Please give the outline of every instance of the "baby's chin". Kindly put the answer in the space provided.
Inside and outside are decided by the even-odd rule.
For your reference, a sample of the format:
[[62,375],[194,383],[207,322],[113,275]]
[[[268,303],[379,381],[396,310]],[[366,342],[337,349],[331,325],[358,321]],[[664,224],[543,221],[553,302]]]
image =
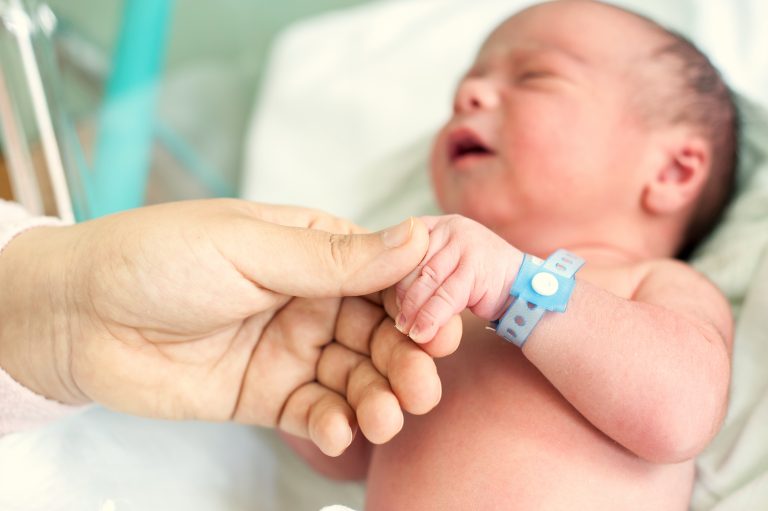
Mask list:
[[499,226],[508,224],[513,219],[503,209],[494,204],[493,198],[484,200],[473,197],[470,198],[466,197],[462,200],[449,202],[443,202],[438,199],[438,203],[443,211],[447,214],[458,214],[476,221],[492,229]]
[[446,214],[458,214],[474,220],[490,228],[506,225],[513,220],[513,212],[508,200],[498,190],[494,188],[492,183],[465,183],[461,185],[446,177],[445,169],[433,168],[431,173],[433,194],[441,211]]

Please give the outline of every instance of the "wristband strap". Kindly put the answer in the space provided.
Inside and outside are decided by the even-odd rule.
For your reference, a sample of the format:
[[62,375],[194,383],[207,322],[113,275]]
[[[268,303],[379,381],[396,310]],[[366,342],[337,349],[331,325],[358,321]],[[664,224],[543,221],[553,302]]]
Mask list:
[[574,274],[585,264],[583,259],[563,249],[559,249],[548,257],[546,261],[526,253],[510,292],[513,302],[501,318],[491,323],[497,334],[521,348],[539,321],[546,311],[564,312],[575,285]]

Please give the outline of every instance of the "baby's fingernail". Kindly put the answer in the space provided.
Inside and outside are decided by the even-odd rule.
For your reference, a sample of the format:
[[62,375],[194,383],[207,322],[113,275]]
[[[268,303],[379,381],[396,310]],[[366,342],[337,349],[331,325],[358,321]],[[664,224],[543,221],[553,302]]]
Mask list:
[[412,327],[408,335],[412,340],[418,343],[420,343],[426,340],[421,338],[423,334],[423,333],[422,329],[418,326],[413,326],[415,327]]
[[413,217],[409,217],[407,220],[393,227],[388,228],[381,233],[381,238],[382,242],[386,248],[396,248],[405,244],[411,237],[414,222]]
[[404,331],[404,328],[406,323],[406,319],[405,315],[401,312],[402,313],[399,313],[396,319],[395,325],[398,331],[399,331],[404,334],[408,334]]

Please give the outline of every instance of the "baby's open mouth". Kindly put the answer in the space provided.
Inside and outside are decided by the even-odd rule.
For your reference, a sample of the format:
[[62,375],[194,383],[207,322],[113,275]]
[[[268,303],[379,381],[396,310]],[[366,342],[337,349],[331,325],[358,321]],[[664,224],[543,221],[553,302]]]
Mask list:
[[455,132],[449,136],[448,147],[448,155],[451,162],[455,162],[468,157],[477,157],[488,156],[494,154],[493,150],[488,147],[475,133],[467,129],[463,129]]

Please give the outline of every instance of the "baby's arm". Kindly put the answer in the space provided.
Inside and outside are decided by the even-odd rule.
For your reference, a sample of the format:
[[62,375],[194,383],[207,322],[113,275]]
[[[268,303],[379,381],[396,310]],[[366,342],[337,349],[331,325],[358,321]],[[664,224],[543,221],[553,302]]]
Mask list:
[[[585,418],[614,440],[641,457],[655,462],[675,462],[689,459],[701,451],[718,430],[725,413],[730,372],[731,320],[728,305],[712,284],[682,262],[664,261],[650,264],[628,300],[578,279],[566,313],[546,313],[524,345],[523,353]],[[446,316],[466,307],[485,320],[497,319],[505,308],[507,295],[521,262],[522,253],[479,224],[458,216],[426,219],[433,238],[421,268],[397,287],[401,311],[397,326],[418,341],[425,341]]]

